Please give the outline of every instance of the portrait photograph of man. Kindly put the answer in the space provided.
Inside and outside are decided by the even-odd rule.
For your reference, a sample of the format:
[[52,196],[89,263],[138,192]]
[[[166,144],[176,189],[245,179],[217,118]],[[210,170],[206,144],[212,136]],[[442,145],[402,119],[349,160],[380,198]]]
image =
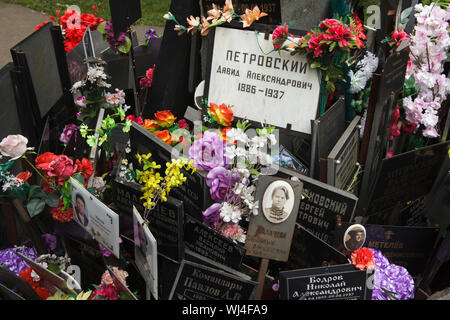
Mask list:
[[366,237],[366,231],[364,227],[361,225],[357,224],[349,227],[346,231],[344,235],[344,246],[347,250],[352,251],[354,251],[362,247],[365,241]]

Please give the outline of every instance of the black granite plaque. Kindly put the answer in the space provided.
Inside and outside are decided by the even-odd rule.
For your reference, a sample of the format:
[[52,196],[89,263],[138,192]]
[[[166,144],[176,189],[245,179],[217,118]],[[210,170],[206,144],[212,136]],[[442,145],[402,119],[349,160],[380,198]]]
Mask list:
[[[390,263],[400,265],[406,268],[413,277],[424,271],[427,262],[433,251],[437,237],[439,233],[439,228],[429,227],[388,226],[384,225],[372,225],[368,224],[363,226],[366,230],[366,239],[363,246],[379,250],[386,256]],[[345,231],[351,225],[348,223],[343,223],[342,226],[336,229],[335,248],[343,252],[347,253],[344,247],[343,242]]]
[[285,178],[295,177],[304,183],[304,190],[305,196],[301,201],[297,222],[321,239],[329,244],[333,244],[333,233],[337,220],[346,221],[350,221],[357,203],[358,198],[351,194],[321,182],[302,175],[290,170],[280,168],[277,176]]
[[407,226],[427,226],[427,219],[425,215],[427,206],[424,197],[415,200],[410,203],[404,208],[400,212],[400,216],[401,224]]
[[9,289],[17,292],[27,300],[43,300],[39,296],[33,289],[30,284],[23,279],[16,275],[12,272],[4,265],[0,263],[0,283]]
[[386,224],[394,208],[400,203],[414,200],[429,193],[437,177],[441,167],[449,164],[448,150],[450,142],[445,142],[404,153],[382,161],[381,167],[376,182],[367,211],[370,223],[382,224]]
[[[158,253],[166,256],[176,261],[181,261],[184,256],[184,247],[183,234],[184,214],[183,203],[177,199],[169,197],[167,202],[161,203],[154,208],[149,215],[148,220],[150,221],[149,226],[151,232],[157,240]],[[133,224],[132,209],[133,205],[137,208],[139,212],[144,213],[145,209],[140,198],[143,193],[139,184],[135,183],[113,180],[113,196],[115,204],[120,216],[121,233],[127,235],[133,235]]]
[[298,270],[280,272],[279,278],[280,288],[280,298],[284,300],[371,300],[372,290],[367,287],[368,277],[373,273],[367,270],[362,271],[357,269],[350,263],[345,265],[340,265]]
[[306,268],[314,268],[329,265],[344,264],[348,262],[346,256],[298,224],[297,224],[295,229],[290,251],[289,260],[285,263],[270,261],[270,269],[276,274],[280,271],[292,270]]
[[[240,15],[245,14],[245,10],[248,9],[252,10],[255,5],[257,5],[261,12],[264,12],[268,14],[268,16],[262,18],[257,22],[276,25],[282,23],[281,16],[281,9],[280,0],[234,0],[233,3],[233,7],[236,13]],[[202,4],[205,10],[206,11],[211,9],[213,4],[215,4],[223,8],[226,0],[202,0]]]
[[244,247],[225,237],[219,233],[193,218],[187,215],[185,221],[184,238],[185,244],[187,248],[194,252],[224,265],[238,270],[240,268],[245,251]]
[[118,37],[121,32],[127,32],[128,27],[142,17],[141,8],[141,0],[129,0],[125,1],[119,0],[109,0],[111,14],[111,18],[113,26],[115,36]]
[[[205,181],[206,177],[206,173],[199,171],[191,174],[183,170],[182,171],[187,179],[185,183],[179,187],[172,189],[171,195],[184,202],[184,208],[186,213],[198,219],[202,219],[202,211],[207,209],[212,203],[209,191]],[[152,153],[152,160],[161,165],[165,169],[165,163],[171,160],[172,154],[172,147],[167,144],[138,124],[133,123],[130,131],[131,151],[133,157],[133,161],[134,168],[140,168],[134,156],[136,153],[143,154]]]
[[199,264],[187,261],[183,261],[177,275],[177,278],[170,294],[169,300],[251,300],[258,284],[257,282],[246,280],[219,270],[203,266]]
[[10,72],[13,68],[13,64],[9,63],[3,67],[0,71],[0,96],[2,100],[2,106],[0,109],[0,137],[2,138],[12,134],[23,134],[16,104],[14,93],[13,83],[11,77]]

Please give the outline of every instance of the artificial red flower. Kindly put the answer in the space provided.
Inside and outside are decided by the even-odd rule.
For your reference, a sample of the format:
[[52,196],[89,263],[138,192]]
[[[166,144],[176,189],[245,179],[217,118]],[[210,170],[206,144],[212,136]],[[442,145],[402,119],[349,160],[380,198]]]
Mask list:
[[212,118],[215,121],[220,125],[227,127],[231,125],[231,123],[234,119],[233,111],[228,107],[224,104],[218,105],[214,103],[210,103],[210,107],[208,111],[209,114]]
[[55,10],[56,15],[59,16],[60,14],[60,10]]
[[82,158],[81,163],[77,158],[76,163],[76,164],[78,168],[78,172],[81,173],[86,182],[88,180],[93,173],[94,171],[93,164],[86,158]]
[[144,123],[142,118],[140,117],[135,117],[134,115],[130,115],[126,117],[126,121],[130,121],[135,122],[140,125],[144,125],[142,124]]
[[157,130],[158,130],[160,126],[159,125],[156,120],[145,119],[143,125],[145,129],[153,133]]
[[370,249],[365,247],[364,247],[354,251],[351,255],[351,260],[353,265],[357,268],[361,270],[369,269],[374,269],[375,266],[374,255]]
[[50,170],[50,168],[49,166],[51,162],[57,158],[59,157],[49,151],[38,156],[35,160],[36,167],[41,170],[45,171],[45,172]]
[[47,21],[45,21],[41,24],[37,25],[34,30],[37,31],[48,23],[50,22],[46,20]]
[[70,178],[77,170],[77,165],[72,162],[74,161],[65,155],[60,155],[47,166],[51,169],[47,172],[48,176],[57,178],[59,184],[62,185],[64,181]]
[[90,27],[92,29],[90,30],[95,30],[97,27],[99,23],[99,18],[92,14],[88,14],[86,13],[81,15],[81,22],[85,25]]
[[340,21],[336,19],[325,19],[319,24],[319,28],[326,30],[331,27],[342,24],[341,21]]
[[173,126],[172,125],[176,119],[172,113],[168,110],[164,110],[166,111],[160,111],[155,113],[155,118],[158,124],[162,127],[167,128],[171,126]]
[[152,81],[153,80],[146,78],[148,77],[142,77],[140,80],[140,87],[142,88],[146,88],[151,87]]
[[273,32],[272,37],[273,45],[275,50],[278,50],[287,39],[289,34],[288,33],[288,26],[289,25],[285,24],[282,26],[278,26]]
[[178,125],[180,128],[189,130],[189,126],[186,120],[184,119],[182,119],[178,121]]
[[146,72],[146,77],[151,80],[153,79],[154,72],[155,68],[155,64],[153,67],[148,69]]
[[408,122],[403,122],[401,126],[401,133],[404,134],[413,134],[416,129],[418,125],[416,124],[418,123]]
[[61,222],[68,222],[72,220],[74,216],[73,211],[73,207],[69,206],[67,210],[62,210],[64,204],[62,199],[60,199],[57,207],[50,208],[50,212],[55,220],[57,220]]
[[119,291],[117,289],[113,284],[103,284],[100,288],[95,290],[91,296],[91,300],[118,300]]
[[162,130],[164,131],[159,131],[154,133],[155,135],[156,136],[168,144],[171,145],[173,141],[172,142],[172,138],[168,130]]
[[29,171],[25,171],[20,173],[15,177],[23,181],[24,184],[32,175],[33,174]]
[[401,42],[405,40],[410,37],[403,29],[399,29],[401,30],[397,30],[393,33],[391,38],[395,43],[398,47],[401,43]]
[[19,272],[19,277],[27,281],[34,290],[40,297],[41,299],[45,300],[51,296],[50,292],[46,288],[42,287],[41,288],[42,282],[40,279],[39,281],[35,281],[31,275],[33,270],[29,267]]
[[65,11],[64,15],[58,18],[58,20],[64,30],[68,29],[68,24],[72,30],[73,26],[77,25],[77,22],[80,22],[81,17],[79,11],[69,9]]

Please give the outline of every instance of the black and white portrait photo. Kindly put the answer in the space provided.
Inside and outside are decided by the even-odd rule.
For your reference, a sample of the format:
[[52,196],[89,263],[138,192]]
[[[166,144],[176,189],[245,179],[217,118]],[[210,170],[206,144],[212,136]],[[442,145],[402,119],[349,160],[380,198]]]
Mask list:
[[265,191],[262,199],[263,205],[263,212],[267,220],[275,224],[283,222],[287,219],[292,212],[294,206],[295,198],[294,192],[290,184],[284,181],[280,180],[276,180],[269,185]]
[[344,246],[347,250],[352,251],[354,251],[362,247],[365,241],[366,237],[366,232],[365,227],[359,224],[354,224],[349,227],[346,231],[344,235]]

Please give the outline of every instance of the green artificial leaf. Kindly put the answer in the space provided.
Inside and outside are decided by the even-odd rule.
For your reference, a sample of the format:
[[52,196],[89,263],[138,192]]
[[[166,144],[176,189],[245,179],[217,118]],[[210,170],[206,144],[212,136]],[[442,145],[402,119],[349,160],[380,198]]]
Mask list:
[[38,185],[32,185],[29,189],[28,197],[29,199],[33,198],[37,198],[37,196],[36,195],[41,192],[42,192],[42,188]]
[[413,9],[413,7],[409,7],[402,11],[401,16],[401,20],[402,24],[407,24],[407,23],[409,19],[409,17]]
[[335,90],[335,84],[334,86],[333,82],[327,82],[326,87],[327,91],[330,92],[334,92]]
[[336,45],[336,42],[334,42],[330,45],[329,50],[329,52],[332,52],[334,49]]
[[43,201],[40,199],[34,198],[26,205],[29,214],[31,218],[39,214],[44,210],[45,206],[45,201]]
[[97,191],[94,187],[90,187],[86,189],[92,194],[95,194]]
[[0,170],[2,171],[6,171],[10,169],[14,162],[15,161],[9,161],[9,162],[1,164],[0,165]]
[[315,62],[311,63],[310,67],[314,69],[315,68],[319,68],[321,66],[320,62]]
[[59,203],[59,196],[56,194],[48,193],[44,198],[45,203],[50,207],[57,207]]
[[102,34],[106,34],[106,32],[105,27],[107,22],[105,21],[104,21],[97,26],[97,31],[101,33]]
[[257,170],[252,168],[252,169],[249,170],[250,174],[251,174],[256,176],[260,174]]
[[128,38],[130,37],[125,37],[125,45],[119,46],[117,48],[119,52],[126,54],[130,51],[131,47],[132,44],[130,39]]

